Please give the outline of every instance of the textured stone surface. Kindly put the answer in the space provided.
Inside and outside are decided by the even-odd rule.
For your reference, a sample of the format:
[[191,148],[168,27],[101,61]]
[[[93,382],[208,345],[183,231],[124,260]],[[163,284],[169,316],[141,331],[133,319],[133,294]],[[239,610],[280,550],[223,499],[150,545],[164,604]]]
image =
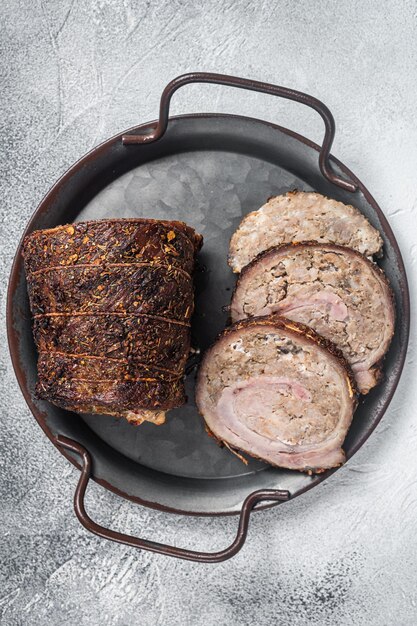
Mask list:
[[[195,69],[222,71],[288,85],[312,93],[326,102],[335,114],[339,129],[333,150],[372,190],[389,219],[403,251],[412,293],[416,291],[417,253],[415,226],[417,215],[417,127],[415,121],[417,46],[416,40],[417,12],[413,0],[378,2],[286,1],[134,2],[130,0],[3,1],[1,5],[1,170],[0,243],[2,317],[4,313],[8,275],[15,247],[26,222],[41,197],[72,162],[103,139],[133,124],[155,118],[160,90],[174,75]],[[70,503],[78,474],[52,447],[28,411],[15,380],[6,347],[5,328],[1,324],[1,467],[0,622],[5,625],[189,625],[209,624],[414,625],[417,620],[416,454],[417,434],[416,343],[413,331],[406,367],[398,391],[382,423],[362,450],[330,480],[293,502],[252,517],[248,543],[237,557],[221,565],[196,565],[139,552],[89,536],[76,521]],[[236,528],[236,519],[202,519],[175,517],[141,509],[93,485],[89,491],[88,507],[94,517],[116,528],[196,548],[220,548],[230,539]],[[263,96],[214,87],[189,86],[173,99],[173,112],[213,110],[246,114],[279,122],[319,141],[322,134],[320,120],[302,107]]]

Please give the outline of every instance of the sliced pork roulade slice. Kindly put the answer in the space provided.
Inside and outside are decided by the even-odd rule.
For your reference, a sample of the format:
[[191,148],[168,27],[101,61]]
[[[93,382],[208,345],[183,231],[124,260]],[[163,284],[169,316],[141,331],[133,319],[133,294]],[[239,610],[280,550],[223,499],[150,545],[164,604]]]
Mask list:
[[356,388],[350,368],[338,349],[303,325],[273,315],[239,322],[225,330],[213,346],[206,352],[199,371],[196,392],[197,405],[210,431],[222,442],[276,466],[305,471],[315,471],[340,465],[345,459],[342,445],[351,422],[356,403]]
[[231,305],[232,321],[273,313],[283,315],[292,320],[306,324],[318,333],[336,344],[350,364],[355,375],[360,393],[366,393],[379,381],[381,361],[388,348],[394,332],[394,307],[392,293],[386,278],[381,269],[358,252],[342,246],[305,242],[277,247],[263,253],[243,270],[236,286]]
[[270,198],[260,209],[245,216],[231,239],[228,260],[234,272],[238,272],[260,253],[273,246],[288,243],[312,240],[325,243],[329,242],[349,246],[367,256],[378,254],[383,246],[380,234],[357,208],[328,198],[314,192],[291,191],[285,194]]

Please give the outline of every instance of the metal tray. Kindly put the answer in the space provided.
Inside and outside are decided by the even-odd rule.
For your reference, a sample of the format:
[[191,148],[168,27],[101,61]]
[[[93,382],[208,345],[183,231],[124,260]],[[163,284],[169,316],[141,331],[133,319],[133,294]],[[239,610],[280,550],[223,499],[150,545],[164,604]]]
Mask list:
[[[244,214],[260,207],[268,197],[294,188],[316,191],[359,208],[384,237],[384,256],[379,262],[389,279],[395,294],[397,313],[396,333],[384,365],[385,380],[360,401],[344,446],[348,460],[363,444],[383,416],[399,380],[406,353],[410,319],[407,281],[401,254],[391,228],[373,197],[351,171],[329,154],[335,129],[332,115],[326,106],[311,96],[282,87],[222,75],[201,73],[184,75],[173,80],[162,93],[159,121],[143,124],[111,138],[83,157],[55,184],[37,208],[24,233],[73,221],[114,217],[146,217],[184,220],[205,236],[196,278],[196,309],[192,326],[193,345],[203,352],[226,325],[226,311],[235,279],[226,262],[229,239]],[[186,384],[189,401],[185,407],[171,411],[163,428],[145,424],[137,428],[109,416],[80,415],[65,411],[34,397],[37,357],[31,331],[31,319],[19,242],[10,278],[7,308],[8,337],[13,364],[22,392],[36,420],[60,452],[82,471],[75,499],[76,514],[85,527],[98,535],[141,548],[192,560],[211,562],[227,559],[239,550],[245,539],[250,511],[291,499],[320,483],[335,470],[315,476],[273,468],[252,459],[247,466],[208,437],[192,400],[197,360],[188,366]],[[232,545],[217,553],[200,553],[123,535],[95,524],[84,511],[84,495],[90,474],[94,480],[115,493],[146,506],[171,512],[201,515],[240,514],[238,535]],[[197,114],[168,118],[170,99],[177,88],[191,82],[215,83],[263,92],[301,102],[319,112],[325,124],[325,135],[322,147],[293,132],[269,122],[232,115]]]

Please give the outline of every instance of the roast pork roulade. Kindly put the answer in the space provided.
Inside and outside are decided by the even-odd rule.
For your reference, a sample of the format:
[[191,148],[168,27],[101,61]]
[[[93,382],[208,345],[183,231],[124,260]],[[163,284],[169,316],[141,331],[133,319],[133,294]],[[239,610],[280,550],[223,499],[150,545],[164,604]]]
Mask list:
[[25,240],[23,250],[35,340],[39,354],[37,391],[38,396],[66,409],[82,412],[112,414],[138,424],[145,420],[160,423],[164,422],[166,410],[179,406],[185,402],[183,374],[190,347],[190,320],[193,310],[193,273],[195,258],[203,239],[184,223],[142,219],[112,219],[77,223],[32,233]]
[[325,243],[334,243],[350,247],[368,256],[380,253],[383,243],[380,234],[356,208],[328,198],[314,192],[291,191],[283,195],[270,198],[260,209],[246,215],[231,238],[228,261],[234,272],[239,272],[260,253],[273,246],[288,243],[312,240]]
[[367,393],[378,381],[380,374],[380,364],[388,348],[394,332],[394,311],[393,296],[385,275],[379,267],[358,252],[342,246],[306,242],[275,247],[261,254],[243,270],[239,277],[232,299],[231,308],[232,321],[262,315],[277,313],[295,321],[308,325],[321,335],[335,343],[341,350],[351,366],[361,393]]
[[276,466],[305,471],[316,471],[341,465],[345,458],[342,446],[356,406],[356,391],[354,379],[348,364],[336,347],[303,325],[273,315],[239,322],[226,329],[205,355],[199,370],[196,392],[197,405],[209,429],[219,441],[225,442],[232,448],[242,451]]

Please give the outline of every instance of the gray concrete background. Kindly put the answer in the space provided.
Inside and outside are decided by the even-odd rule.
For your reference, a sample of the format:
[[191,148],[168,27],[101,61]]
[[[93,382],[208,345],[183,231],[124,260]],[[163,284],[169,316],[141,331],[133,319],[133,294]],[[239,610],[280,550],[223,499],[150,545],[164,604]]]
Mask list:
[[[412,295],[416,289],[417,267],[417,128],[416,124],[417,10],[415,1],[267,1],[186,1],[80,0],[3,0],[0,7],[1,89],[1,201],[0,205],[1,313],[4,317],[7,281],[12,258],[24,225],[42,196],[71,163],[103,139],[127,127],[155,117],[161,88],[175,75],[192,70],[220,71],[287,85],[311,93],[326,102],[336,116],[338,131],[333,151],[369,186],[389,219],[404,254]],[[417,623],[417,439],[416,340],[413,332],[406,368],[391,407],[373,436],[352,461],[324,484],[290,504],[253,516],[248,543],[235,559],[220,565],[191,564],[143,553],[89,536],[76,521],[70,504],[78,473],[54,450],[30,414],[20,394],[9,359],[3,322],[1,326],[0,531],[0,622],[6,626],[23,625],[240,625],[412,625]],[[93,516],[112,527],[196,548],[220,548],[233,537],[237,520],[180,518],[142,509],[92,485],[87,502]],[[275,101],[265,96],[212,87],[192,86],[175,95],[173,113],[200,111],[235,112],[276,121],[320,142],[322,134],[321,121],[298,105]]]

